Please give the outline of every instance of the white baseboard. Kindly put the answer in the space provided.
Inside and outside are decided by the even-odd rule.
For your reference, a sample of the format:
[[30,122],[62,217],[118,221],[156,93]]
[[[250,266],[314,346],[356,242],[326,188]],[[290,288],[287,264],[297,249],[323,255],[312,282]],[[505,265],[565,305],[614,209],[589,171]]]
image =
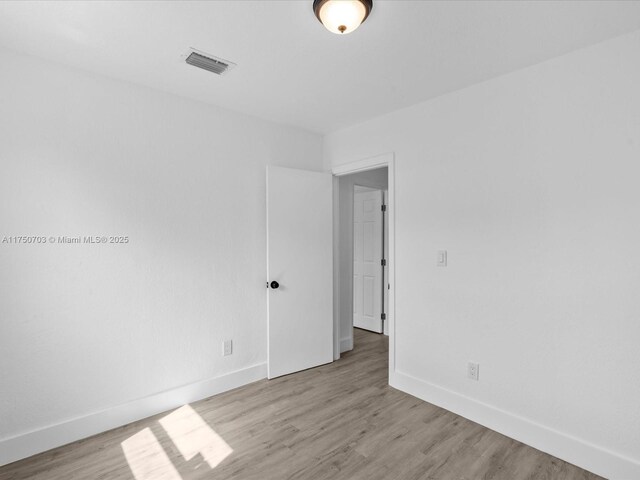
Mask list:
[[162,392],[121,405],[13,437],[0,440],[0,466],[103,432],[195,401],[199,400],[266,378],[267,374],[267,365],[263,363],[217,377]]
[[611,480],[640,480],[640,462],[630,458],[562,432],[449,390],[396,371],[390,374],[390,385],[395,388],[450,411],[523,443]]
[[353,337],[349,337],[341,339],[340,344],[340,353],[342,353],[348,351],[353,350]]

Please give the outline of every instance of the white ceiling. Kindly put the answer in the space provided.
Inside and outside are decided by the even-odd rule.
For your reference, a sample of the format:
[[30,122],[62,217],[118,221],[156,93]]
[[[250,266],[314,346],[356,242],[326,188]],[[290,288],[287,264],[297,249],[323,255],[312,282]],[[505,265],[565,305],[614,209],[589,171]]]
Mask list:
[[[312,0],[270,1],[236,1],[84,2],[0,2],[0,46],[112,77],[140,84],[319,133],[325,133],[602,41],[640,28],[640,1],[427,1],[375,0],[371,17],[355,33],[341,37],[327,32],[312,14]],[[187,65],[180,59],[190,46],[239,64],[223,78]]]

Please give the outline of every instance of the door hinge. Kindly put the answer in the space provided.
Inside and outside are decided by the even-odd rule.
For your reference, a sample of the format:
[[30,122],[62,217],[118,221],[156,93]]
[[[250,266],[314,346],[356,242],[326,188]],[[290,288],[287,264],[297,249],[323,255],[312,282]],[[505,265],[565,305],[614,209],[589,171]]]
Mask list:
[[381,319],[384,320],[386,320],[386,314],[384,313],[381,314]]
[[384,266],[386,266],[386,259],[382,259],[381,261],[381,265]]
[[384,213],[385,210],[386,212],[387,206],[383,204],[382,206],[381,204],[381,209]]

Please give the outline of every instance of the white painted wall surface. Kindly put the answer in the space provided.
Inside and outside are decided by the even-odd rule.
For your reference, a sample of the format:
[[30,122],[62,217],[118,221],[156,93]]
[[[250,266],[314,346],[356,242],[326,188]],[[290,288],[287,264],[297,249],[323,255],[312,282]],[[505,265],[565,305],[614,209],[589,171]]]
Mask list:
[[[265,164],[322,170],[321,137],[119,81],[111,80],[2,51],[0,55],[0,237],[24,235],[51,236],[128,235],[128,245],[0,245],[0,446],[7,462],[10,439],[163,392],[260,366],[255,372],[266,372],[266,301]],[[222,357],[222,340],[233,339],[233,356]],[[218,81],[228,81],[212,77],[212,89]],[[159,403],[161,409],[172,403]]]
[[387,168],[381,168],[338,177],[338,213],[339,219],[338,232],[339,236],[338,243],[335,247],[338,252],[338,262],[334,271],[334,296],[337,301],[337,312],[339,320],[341,352],[353,349],[353,203],[354,185],[357,185],[384,190],[387,188]]
[[[387,152],[396,152],[396,370],[391,378],[395,385],[610,478],[640,478],[640,372],[638,365],[640,294],[640,31],[328,135],[324,142],[326,168]],[[469,360],[480,363],[480,382],[466,379],[466,367]],[[436,268],[436,251],[448,249],[448,268]]]

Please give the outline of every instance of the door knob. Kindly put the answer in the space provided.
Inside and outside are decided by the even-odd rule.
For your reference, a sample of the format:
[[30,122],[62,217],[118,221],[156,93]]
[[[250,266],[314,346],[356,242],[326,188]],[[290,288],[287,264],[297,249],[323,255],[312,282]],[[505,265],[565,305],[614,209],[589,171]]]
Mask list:
[[270,287],[273,289],[275,289],[279,288],[279,283],[277,281],[273,281],[270,283]]

